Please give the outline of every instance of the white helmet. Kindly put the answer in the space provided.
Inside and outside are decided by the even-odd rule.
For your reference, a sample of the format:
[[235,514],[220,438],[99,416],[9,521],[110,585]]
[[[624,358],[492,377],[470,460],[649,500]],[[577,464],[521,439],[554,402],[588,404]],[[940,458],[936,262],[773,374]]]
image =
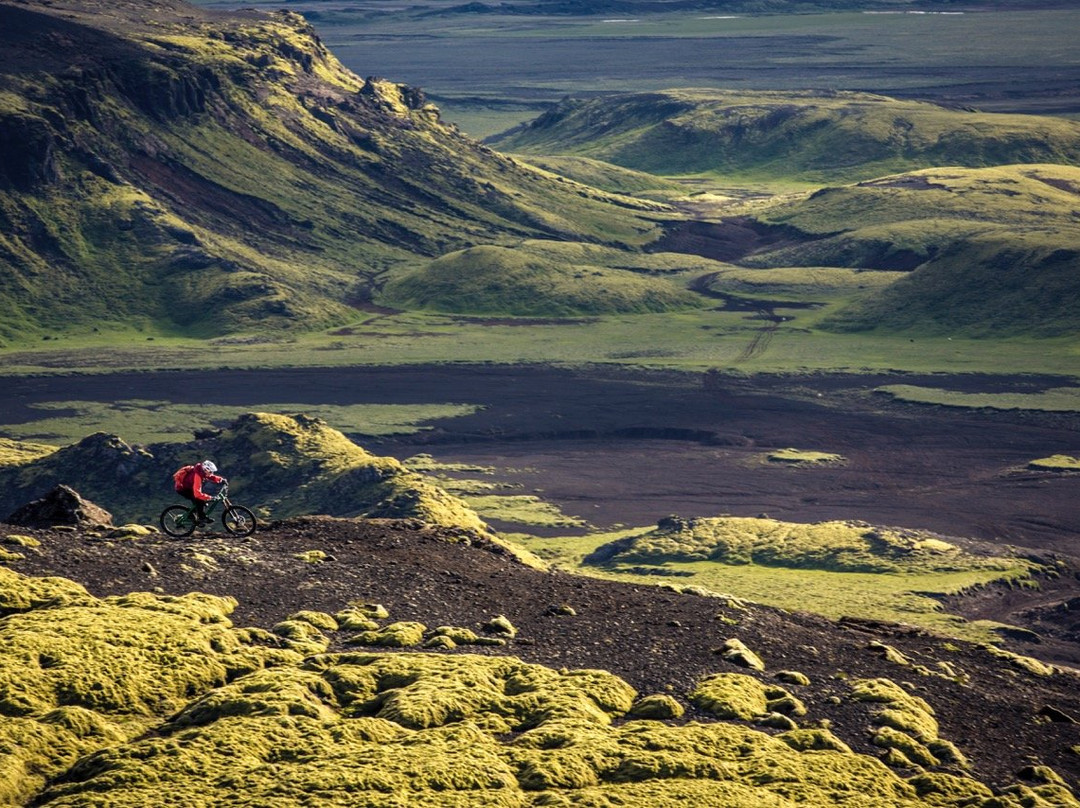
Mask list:
[[208,474],[215,474],[217,470],[217,466],[213,462],[209,460],[203,460],[200,465],[203,470]]

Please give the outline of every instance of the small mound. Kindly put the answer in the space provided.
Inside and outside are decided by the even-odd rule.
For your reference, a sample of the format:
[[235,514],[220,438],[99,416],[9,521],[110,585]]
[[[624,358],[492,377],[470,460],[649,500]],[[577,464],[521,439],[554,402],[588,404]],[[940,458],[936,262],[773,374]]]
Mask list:
[[[564,316],[662,312],[701,305],[702,300],[673,280],[652,275],[672,272],[671,261],[663,256],[649,256],[589,245],[530,242],[516,248],[482,246],[451,253],[431,262],[428,266],[387,283],[381,303],[394,306],[470,314],[499,314],[515,316]],[[697,261],[683,258],[683,268]]]

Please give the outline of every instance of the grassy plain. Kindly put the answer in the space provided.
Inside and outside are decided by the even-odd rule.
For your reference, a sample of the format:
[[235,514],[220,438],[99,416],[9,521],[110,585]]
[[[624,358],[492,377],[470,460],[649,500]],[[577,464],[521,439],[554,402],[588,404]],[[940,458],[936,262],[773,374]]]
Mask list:
[[[709,310],[565,319],[488,318],[416,313],[393,314],[364,319],[349,327],[288,337],[197,339],[127,334],[68,336],[0,353],[0,375],[90,373],[134,369],[270,368],[474,362],[570,364],[592,363],[698,371],[716,367],[734,372],[808,372],[825,370],[858,373],[891,370],[925,373],[1038,373],[1075,375],[1080,362],[1080,346],[1074,338],[967,339],[906,334],[835,334],[813,330],[814,325],[832,306],[816,310],[777,308],[786,321],[773,327],[749,313]],[[767,327],[768,343],[748,357],[745,348]]]
[[[833,618],[853,616],[919,625],[950,635],[978,641],[994,641],[997,624],[987,621],[968,621],[943,611],[936,597],[983,586],[994,581],[1025,581],[1030,569],[1023,561],[1002,559],[997,563],[957,564],[955,569],[917,569],[876,572],[809,568],[804,561],[793,558],[784,563],[725,563],[721,561],[664,558],[651,565],[629,561],[612,564],[591,564],[584,560],[599,548],[614,541],[646,537],[656,527],[641,527],[607,533],[549,538],[515,535],[511,539],[550,564],[582,574],[681,589],[695,587],[718,596],[753,601],[795,611],[811,610]],[[796,532],[809,526],[790,525]]]
[[362,8],[298,1],[289,7],[309,15],[327,45],[359,75],[377,74],[423,88],[442,108],[445,117],[473,136],[486,137],[530,119],[563,96],[663,89],[688,86],[754,90],[776,89],[861,90],[977,107],[984,110],[1053,114],[1075,110],[1080,99],[1080,56],[1073,46],[1080,15],[1077,9],[988,11],[959,14],[877,14],[855,13],[733,15],[701,13],[651,14],[632,19],[475,14],[422,16],[418,6],[395,13],[373,14]]

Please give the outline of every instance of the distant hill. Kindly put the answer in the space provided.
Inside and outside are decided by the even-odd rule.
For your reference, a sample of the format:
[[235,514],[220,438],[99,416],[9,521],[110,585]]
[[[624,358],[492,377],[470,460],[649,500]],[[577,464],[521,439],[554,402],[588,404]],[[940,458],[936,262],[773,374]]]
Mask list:
[[708,261],[667,254],[630,254],[601,246],[530,240],[512,249],[487,245],[449,254],[387,284],[382,300],[401,307],[475,314],[503,314],[519,316],[563,316],[658,312],[701,306],[708,301],[686,289],[687,275],[712,268]]
[[488,140],[500,150],[541,155],[571,155],[605,161],[625,168],[663,175],[712,174],[819,182],[847,182],[935,166],[981,167],[1022,163],[1080,164],[1080,122],[1050,117],[983,113],[948,109],[925,102],[903,101],[866,93],[772,92],[728,92],[717,90],[689,89],[658,92],[619,94],[590,99],[567,99],[526,125]]
[[[585,0],[542,0],[471,2],[445,4],[429,1],[412,7],[428,7],[440,14],[468,14],[571,15],[578,16],[604,14],[641,14],[698,11],[719,11],[749,13],[770,13],[857,10],[934,11],[948,11],[962,7],[954,0],[922,0],[918,3],[907,0]],[[1015,0],[982,0],[978,8],[1009,7],[1015,4]],[[1039,6],[1045,8],[1068,7],[1071,0],[1041,0]]]
[[372,297],[394,268],[474,245],[534,237],[640,243],[654,226],[634,214],[656,206],[620,199],[617,207],[605,193],[566,184],[493,152],[440,122],[438,110],[417,89],[351,74],[329,53],[303,18],[291,13],[215,13],[175,0],[137,0],[123,4],[78,0],[29,5],[0,0],[0,340],[72,329],[135,327],[200,335],[269,328],[313,328],[343,320]]
[[743,259],[744,264],[761,267],[824,266],[914,270],[891,285],[855,301],[821,323],[834,330],[915,329],[928,333],[961,333],[971,336],[1037,335],[1050,336],[1080,333],[1080,224],[1076,213],[1080,199],[1080,168],[1054,165],[1029,165],[981,169],[938,169],[914,172],[817,192],[805,201],[775,207],[760,217],[760,224],[796,230],[805,240],[798,244],[766,249]]

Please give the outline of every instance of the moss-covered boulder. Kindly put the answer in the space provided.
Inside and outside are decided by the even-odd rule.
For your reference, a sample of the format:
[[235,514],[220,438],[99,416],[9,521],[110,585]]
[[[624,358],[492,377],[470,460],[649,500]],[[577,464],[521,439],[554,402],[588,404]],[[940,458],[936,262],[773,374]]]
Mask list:
[[133,739],[178,711],[194,697],[269,664],[300,661],[296,653],[251,644],[247,633],[234,629],[228,618],[236,604],[231,599],[195,594],[178,597],[143,593],[97,599],[69,580],[27,578],[0,567],[0,789],[0,804],[22,804],[47,781],[86,754]]
[[[0,514],[7,513],[62,483],[99,503],[119,519],[135,522],[155,522],[162,502],[174,497],[170,476],[178,467],[204,457],[213,457],[230,484],[237,500],[267,515],[279,518],[317,513],[340,517],[389,518],[415,518],[427,523],[489,533],[486,525],[475,512],[422,474],[409,470],[394,458],[372,455],[320,419],[302,414],[247,413],[211,437],[185,444],[156,444],[151,447],[133,447],[118,436],[99,433],[45,455],[28,455],[26,461],[0,464]],[[305,560],[322,560],[310,555]]]

